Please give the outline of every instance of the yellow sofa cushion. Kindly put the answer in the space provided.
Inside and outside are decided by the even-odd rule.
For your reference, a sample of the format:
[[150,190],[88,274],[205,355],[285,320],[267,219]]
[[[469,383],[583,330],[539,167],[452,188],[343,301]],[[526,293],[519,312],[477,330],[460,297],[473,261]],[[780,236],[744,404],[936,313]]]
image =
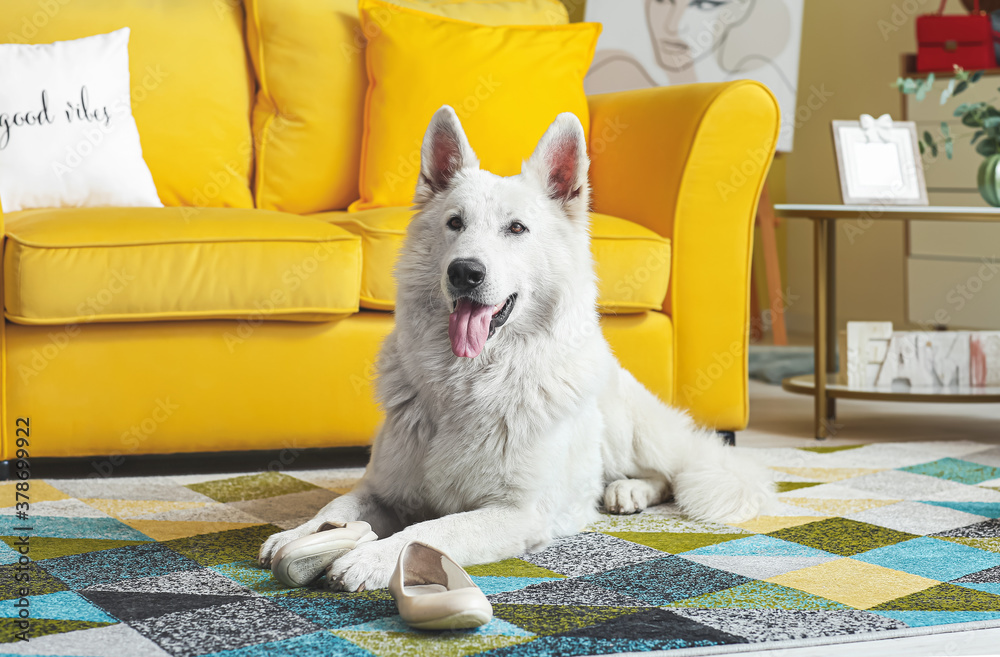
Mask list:
[[[257,207],[303,214],[343,209],[358,198],[358,169],[361,149],[364,100],[367,83],[364,52],[365,38],[358,20],[357,0],[245,0],[247,15],[247,44],[259,84],[253,111],[253,134],[257,145],[254,190]],[[394,0],[398,4],[472,22],[495,25],[508,24],[567,24],[567,9],[557,0],[499,0],[477,1],[438,0]]]
[[[658,310],[662,307],[669,282],[671,253],[669,240],[635,223],[608,215],[591,213],[592,250],[599,280],[598,304],[603,313],[625,313]],[[396,287],[393,272],[413,211],[405,208],[393,207],[346,213],[338,212],[313,215],[361,236],[363,255],[360,301],[362,307],[380,310],[391,310],[395,308]]]
[[249,184],[253,151],[249,120],[253,83],[245,52],[242,6],[231,1],[187,0],[152,2],[145,0],[97,0],[75,1],[3,0],[0,16],[0,42],[47,43],[111,32],[123,27],[131,28],[129,48],[132,111],[139,131],[144,159],[150,168],[160,200],[166,205],[253,207]]
[[5,215],[7,236],[4,254],[5,315],[11,321],[27,324],[59,324],[101,321],[137,321],[220,318],[275,319],[311,321],[328,319],[357,311],[361,263],[360,240],[354,235],[328,223],[300,216],[259,210],[162,208],[81,208],[53,210],[32,210]]
[[410,204],[418,176],[421,141],[432,114],[444,103],[454,107],[483,167],[500,175],[515,175],[549,125],[560,112],[572,112],[580,118],[585,130],[589,125],[588,108],[583,83],[600,31],[600,24],[583,23],[555,26],[486,26],[438,17],[377,0],[360,0],[361,26],[368,38],[366,57],[369,86],[366,98],[359,189],[361,198],[350,207],[354,210]]

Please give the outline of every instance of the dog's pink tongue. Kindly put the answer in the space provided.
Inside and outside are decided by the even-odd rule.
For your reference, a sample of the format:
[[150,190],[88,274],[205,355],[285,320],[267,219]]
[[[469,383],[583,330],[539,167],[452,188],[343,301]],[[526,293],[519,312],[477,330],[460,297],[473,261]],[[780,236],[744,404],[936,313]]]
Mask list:
[[483,349],[488,338],[493,306],[483,305],[471,301],[467,299],[460,299],[454,311],[449,317],[449,336],[454,354],[459,357],[477,357]]

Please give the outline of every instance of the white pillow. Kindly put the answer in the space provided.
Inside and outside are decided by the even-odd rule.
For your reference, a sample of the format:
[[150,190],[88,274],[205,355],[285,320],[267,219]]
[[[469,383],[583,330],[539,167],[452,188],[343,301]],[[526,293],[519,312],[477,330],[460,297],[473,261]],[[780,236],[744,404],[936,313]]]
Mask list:
[[101,206],[162,206],[142,153],[138,130],[131,111],[128,53],[129,28],[106,34],[44,45],[0,44],[0,202],[5,212],[34,208]]

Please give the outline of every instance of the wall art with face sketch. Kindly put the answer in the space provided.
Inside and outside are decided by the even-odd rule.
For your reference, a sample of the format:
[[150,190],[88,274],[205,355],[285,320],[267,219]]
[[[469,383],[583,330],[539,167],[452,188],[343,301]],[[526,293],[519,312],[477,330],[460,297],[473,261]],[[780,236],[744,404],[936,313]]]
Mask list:
[[766,84],[778,99],[783,119],[777,149],[788,152],[792,149],[803,7],[804,0],[586,0],[585,20],[602,23],[604,27],[591,68],[585,80],[586,92],[590,94],[687,83],[754,79]]

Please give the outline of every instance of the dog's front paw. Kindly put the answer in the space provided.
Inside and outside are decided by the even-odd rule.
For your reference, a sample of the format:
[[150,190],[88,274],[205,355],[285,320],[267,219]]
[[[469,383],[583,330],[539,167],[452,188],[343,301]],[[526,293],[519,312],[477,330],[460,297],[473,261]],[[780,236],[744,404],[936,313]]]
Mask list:
[[656,491],[646,479],[621,479],[611,482],[606,488],[604,498],[605,509],[612,514],[632,514],[643,510],[656,501]]
[[270,568],[275,553],[282,547],[292,541],[310,534],[314,533],[319,529],[320,522],[312,520],[292,529],[276,533],[270,536],[261,546],[258,557],[258,562],[261,567]]
[[326,569],[326,588],[337,591],[356,592],[383,588],[387,587],[403,545],[399,542],[391,539],[384,539],[370,543],[362,544],[336,560]]

